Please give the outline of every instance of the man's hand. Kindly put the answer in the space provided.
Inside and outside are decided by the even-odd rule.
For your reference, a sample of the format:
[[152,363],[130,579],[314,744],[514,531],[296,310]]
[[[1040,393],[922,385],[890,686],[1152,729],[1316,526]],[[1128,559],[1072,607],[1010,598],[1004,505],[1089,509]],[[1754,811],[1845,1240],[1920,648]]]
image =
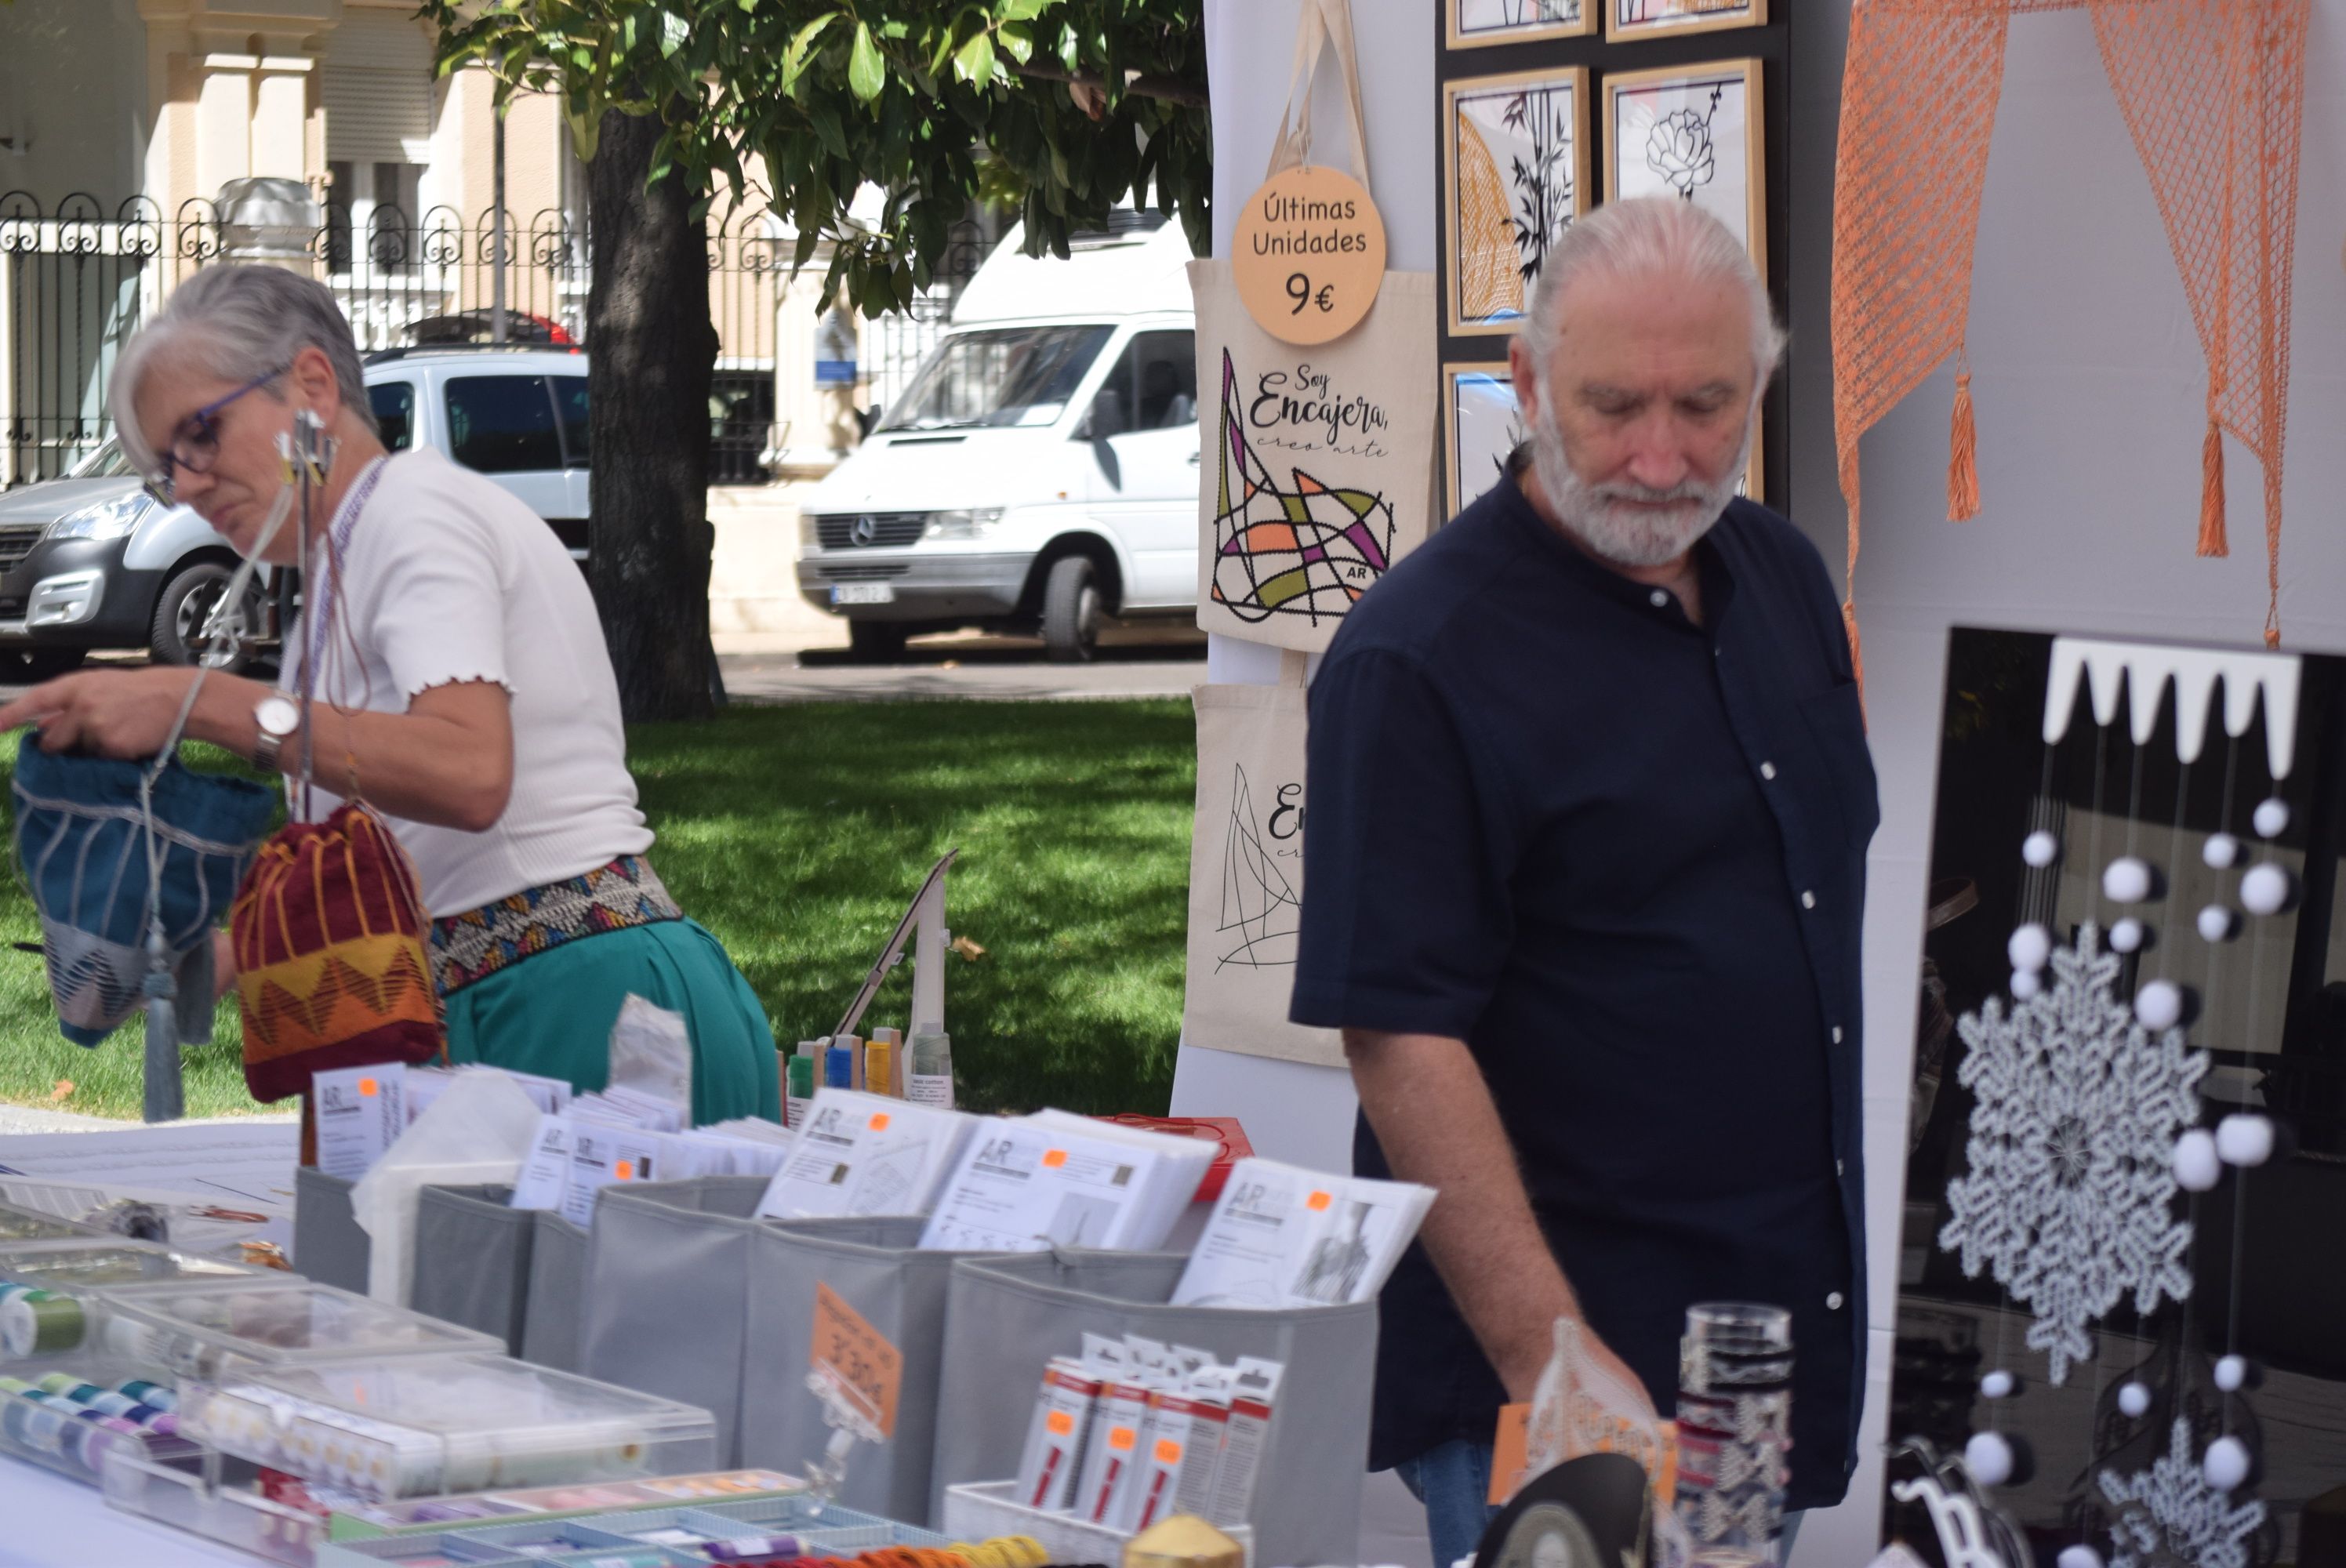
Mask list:
[[1514,1401],[1529,1401],[1552,1353],[1555,1320],[1561,1316],[1583,1321],[1583,1355],[1643,1397],[1642,1382],[1586,1326],[1573,1291],[1537,1224],[1490,1093],[1464,1042],[1454,1038],[1346,1030],[1343,1040],[1362,1109],[1396,1177],[1432,1186],[1438,1193],[1419,1236],[1454,1301]]
[[29,723],[39,725],[41,748],[50,752],[76,750],[117,759],[141,759],[154,756],[165,744],[197,671],[187,667],[160,667],[139,669],[84,671],[34,687],[0,709],[0,732]]

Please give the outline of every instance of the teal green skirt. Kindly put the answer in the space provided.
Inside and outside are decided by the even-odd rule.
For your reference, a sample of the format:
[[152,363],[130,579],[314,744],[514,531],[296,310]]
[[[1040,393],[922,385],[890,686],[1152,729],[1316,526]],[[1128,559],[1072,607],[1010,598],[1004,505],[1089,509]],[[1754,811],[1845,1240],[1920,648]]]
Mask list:
[[750,1115],[779,1122],[781,1113],[775,1041],[761,1005],[717,939],[693,921],[680,919],[600,933],[539,952],[453,993],[445,1000],[449,1059],[458,1063],[481,1063],[567,1081],[580,1091],[607,1086],[609,1035],[627,994],[634,993],[684,1017],[693,1046],[692,1122],[697,1125]]

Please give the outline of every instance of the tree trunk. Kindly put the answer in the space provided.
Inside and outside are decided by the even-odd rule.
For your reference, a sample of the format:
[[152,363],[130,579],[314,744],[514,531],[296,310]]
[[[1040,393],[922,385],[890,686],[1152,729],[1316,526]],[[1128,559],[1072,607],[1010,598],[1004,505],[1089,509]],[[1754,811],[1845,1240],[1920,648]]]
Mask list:
[[710,320],[705,225],[688,216],[694,195],[677,176],[647,189],[651,153],[662,132],[658,119],[613,112],[606,114],[588,173],[593,265],[586,315],[591,433],[591,584],[620,689],[623,715],[628,722],[705,717],[711,711],[716,672],[709,640],[709,593],[713,533],[707,515],[710,385],[718,339]]

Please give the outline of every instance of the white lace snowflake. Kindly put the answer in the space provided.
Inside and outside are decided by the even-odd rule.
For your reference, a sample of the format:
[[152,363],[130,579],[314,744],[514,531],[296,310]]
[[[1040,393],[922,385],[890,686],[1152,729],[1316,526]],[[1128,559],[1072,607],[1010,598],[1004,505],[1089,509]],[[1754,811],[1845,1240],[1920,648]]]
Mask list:
[[2261,1529],[2267,1513],[2263,1502],[2252,1500],[2233,1507],[2229,1494],[2209,1486],[2192,1451],[2189,1420],[2179,1418],[2173,1424],[2169,1451],[2146,1471],[2122,1477],[2105,1471],[2098,1479],[2102,1492],[2117,1510],[2110,1568],[2150,1568],[2174,1563],[2185,1568],[2248,1568],[2250,1538]]
[[2061,1385],[2072,1363],[2093,1350],[2086,1329],[2131,1288],[2137,1310],[2148,1314],[2167,1297],[2188,1297],[2192,1278],[2183,1262],[2192,1229],[2173,1216],[2172,1150],[2179,1130],[2198,1119],[2197,1084],[2208,1066],[2206,1054],[2189,1049],[2180,1028],[2152,1036],[2112,992],[2122,961],[2099,948],[2099,931],[2088,921],[2074,948],[2056,948],[2051,955],[2052,983],[2006,1013],[2000,997],[1959,1022],[1967,1050],[1957,1076],[1975,1097],[1966,1150],[1967,1172],[1948,1184],[1949,1219],[1938,1236],[1941,1248],[1959,1253],[1964,1275],[1977,1278],[1983,1266],[2035,1315],[2026,1343],[2049,1354],[2049,1382]]

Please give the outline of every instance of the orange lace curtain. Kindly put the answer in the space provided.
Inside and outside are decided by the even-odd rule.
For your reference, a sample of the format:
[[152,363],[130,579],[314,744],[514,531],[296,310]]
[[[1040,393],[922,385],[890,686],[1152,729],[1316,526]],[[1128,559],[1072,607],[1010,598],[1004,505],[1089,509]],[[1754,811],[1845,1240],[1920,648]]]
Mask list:
[[2087,6],[2104,63],[2165,222],[2208,367],[2198,554],[2227,555],[2221,433],[2228,429],[2262,464],[2269,585],[2266,645],[2279,643],[2278,560],[2293,249],[2309,0],[1857,0],[1852,13],[1840,125],[1832,280],[1835,420],[1841,484],[1848,505],[1850,597],[1842,607],[1855,653],[1854,578],[1860,535],[1860,437],[1951,355],[1957,363],[1949,487],[1950,519],[1963,521],[1979,508],[1970,377],[1964,347],[1977,221],[2011,15]]

